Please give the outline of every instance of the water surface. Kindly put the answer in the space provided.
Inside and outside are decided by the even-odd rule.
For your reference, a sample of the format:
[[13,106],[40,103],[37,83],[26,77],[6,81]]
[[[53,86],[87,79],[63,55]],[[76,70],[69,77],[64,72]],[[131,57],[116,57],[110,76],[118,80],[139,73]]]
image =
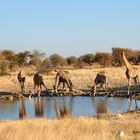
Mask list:
[[0,120],[18,120],[21,118],[33,118],[40,117],[52,119],[65,115],[70,115],[74,117],[85,116],[92,116],[96,115],[100,113],[104,113],[108,112],[117,113],[127,112],[129,109],[130,104],[132,104],[132,107],[133,111],[136,107],[140,108],[140,101],[136,101],[136,103],[133,99],[131,103],[128,99],[122,98],[116,98],[110,97],[112,98],[98,97],[94,97],[96,98],[90,97],[86,97],[78,96],[74,97],[70,96],[65,96],[67,97],[32,97],[32,99],[28,98],[14,101],[0,101]]

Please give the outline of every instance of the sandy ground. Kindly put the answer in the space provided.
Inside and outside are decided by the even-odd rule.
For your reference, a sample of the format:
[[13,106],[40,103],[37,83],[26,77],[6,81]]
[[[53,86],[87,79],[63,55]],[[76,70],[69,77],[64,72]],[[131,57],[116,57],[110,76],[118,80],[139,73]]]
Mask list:
[[[127,85],[127,80],[125,74],[125,67],[120,67],[116,68],[112,67],[110,68],[90,69],[83,69],[73,70],[69,70],[73,84],[76,89],[89,89],[93,84],[93,82],[97,73],[101,71],[105,71],[107,76],[109,86],[114,87],[124,86]],[[18,69],[17,71],[6,76],[1,76],[0,79],[0,92],[4,92],[2,91],[9,92],[17,92],[21,89],[19,89],[19,85],[17,79],[17,74],[19,71]],[[33,74],[37,71],[30,69],[32,68],[24,69],[26,68],[22,69],[22,73],[26,78],[25,87],[27,91],[29,90],[33,90]],[[43,77],[44,81],[48,88],[52,89],[52,88],[54,84],[54,79],[56,72],[52,72],[52,74],[51,75],[43,74]]]

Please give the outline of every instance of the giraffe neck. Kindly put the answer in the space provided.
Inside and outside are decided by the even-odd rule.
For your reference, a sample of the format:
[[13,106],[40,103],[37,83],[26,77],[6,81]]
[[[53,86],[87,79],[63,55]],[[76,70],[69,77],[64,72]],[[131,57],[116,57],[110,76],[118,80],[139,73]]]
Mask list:
[[132,69],[132,65],[130,64],[126,58],[124,51],[123,53],[123,59],[127,69]]

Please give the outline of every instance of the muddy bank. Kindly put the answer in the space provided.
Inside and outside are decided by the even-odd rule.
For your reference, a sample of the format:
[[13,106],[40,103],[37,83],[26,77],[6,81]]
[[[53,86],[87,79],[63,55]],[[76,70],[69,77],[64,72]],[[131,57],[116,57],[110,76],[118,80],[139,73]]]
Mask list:
[[[87,89],[88,90],[84,89],[75,89],[72,91],[64,90],[63,93],[60,89],[56,94],[52,89],[47,90],[49,91],[45,91],[45,90],[40,93],[40,96],[48,96],[52,97],[53,96],[93,96],[89,94],[91,94],[91,90]],[[122,86],[124,87],[108,88],[107,91],[108,92],[106,92],[102,90],[98,91],[96,94],[96,96],[114,97],[128,98],[129,98],[129,97],[127,93],[127,86]],[[33,93],[35,92],[28,90],[30,91],[26,91],[26,93],[22,94],[19,92],[0,92],[0,99],[13,100],[25,97],[34,97],[38,96],[38,93]],[[131,97],[134,99],[140,100],[140,86],[138,85],[134,86],[131,86],[130,95],[132,95]]]

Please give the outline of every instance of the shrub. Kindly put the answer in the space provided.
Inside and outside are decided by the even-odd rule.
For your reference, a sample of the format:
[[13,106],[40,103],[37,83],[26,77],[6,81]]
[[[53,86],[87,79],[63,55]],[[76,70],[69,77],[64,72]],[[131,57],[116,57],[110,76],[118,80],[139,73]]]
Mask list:
[[66,66],[67,64],[67,60],[58,54],[54,54],[49,57],[49,58],[52,66]]
[[42,53],[38,50],[34,50],[32,54],[30,54],[30,59],[29,64],[31,64],[37,67],[39,67],[41,63],[43,58],[44,58],[45,54],[46,53]]
[[3,50],[1,53],[2,57],[3,55],[3,60],[10,61],[11,61],[12,57],[14,56],[14,52],[10,50]]
[[25,52],[20,52],[14,56],[14,61],[16,61],[20,67],[23,66],[27,65],[28,61],[28,60],[30,53],[29,51],[23,51]]
[[97,52],[95,55],[95,62],[98,63],[104,67],[111,66],[112,66],[112,58],[111,54],[107,53],[104,53],[100,52],[102,53]]
[[53,69],[52,68],[51,66],[48,58],[45,58],[42,63],[40,63],[39,67],[37,69],[38,71],[43,72],[47,72]]
[[9,66],[9,64],[6,60],[4,63],[3,61],[0,65],[0,71],[1,69],[0,75],[4,75],[7,74]]
[[68,65],[75,65],[79,62],[78,61],[77,57],[73,56],[71,56],[67,58],[67,61]]
[[124,51],[128,60],[129,61],[134,64],[138,64],[139,62],[139,53],[136,51],[126,48],[112,48],[113,65],[116,66],[120,66],[124,65],[124,62],[122,56],[122,54]]
[[86,63],[90,64],[94,62],[95,56],[92,54],[86,54],[82,56],[81,55],[79,59],[85,63]]

